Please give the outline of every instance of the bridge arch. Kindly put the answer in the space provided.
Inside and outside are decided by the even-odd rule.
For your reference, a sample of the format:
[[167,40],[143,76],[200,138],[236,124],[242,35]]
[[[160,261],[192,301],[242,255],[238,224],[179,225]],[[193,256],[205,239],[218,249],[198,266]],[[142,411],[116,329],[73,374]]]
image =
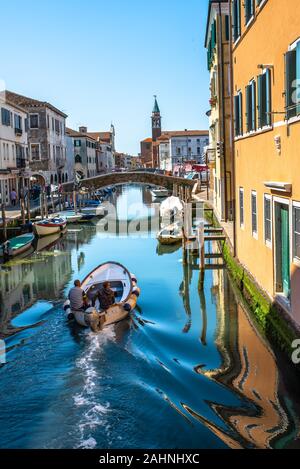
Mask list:
[[[130,183],[136,183],[163,187],[170,190],[173,190],[174,186],[188,188],[191,192],[197,184],[195,181],[173,176],[168,176],[140,171],[142,172],[109,173],[111,174],[100,175],[91,178],[83,179],[81,182],[81,186],[92,190],[96,190],[115,185],[122,185]],[[63,184],[63,188],[64,192],[73,192],[73,183],[70,182]]]

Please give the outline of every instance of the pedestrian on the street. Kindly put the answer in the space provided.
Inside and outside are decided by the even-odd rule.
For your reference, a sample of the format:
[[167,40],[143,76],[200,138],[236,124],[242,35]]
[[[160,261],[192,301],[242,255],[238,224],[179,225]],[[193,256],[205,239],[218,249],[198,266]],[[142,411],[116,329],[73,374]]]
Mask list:
[[13,188],[10,194],[10,197],[12,206],[16,207],[14,206],[16,206],[17,198],[17,194],[15,189]]

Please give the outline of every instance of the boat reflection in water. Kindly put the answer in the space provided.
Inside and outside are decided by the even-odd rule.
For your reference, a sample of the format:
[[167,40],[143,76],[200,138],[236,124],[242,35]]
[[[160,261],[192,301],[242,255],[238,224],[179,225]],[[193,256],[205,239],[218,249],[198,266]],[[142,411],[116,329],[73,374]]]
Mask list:
[[[278,364],[273,351],[252,323],[248,312],[243,306],[232,299],[228,309],[228,297],[233,296],[226,271],[218,269],[212,273],[214,281],[211,292],[217,302],[218,319],[217,323],[216,344],[222,358],[222,365],[215,369],[207,369],[203,364],[195,366],[195,371],[210,380],[230,389],[246,402],[243,408],[231,407],[215,401],[207,402],[211,409],[223,424],[219,426],[214,422],[204,418],[183,402],[183,407],[190,415],[204,424],[231,448],[279,448],[288,446],[289,442],[293,443],[299,434],[299,408],[295,409],[295,400],[290,400],[278,370]],[[184,266],[184,279],[180,290],[183,297],[185,310],[189,319],[183,332],[188,332],[191,326],[191,315],[189,297],[189,287],[193,270],[190,266]],[[201,333],[201,343],[205,345],[206,327],[207,323],[206,319],[205,296],[203,292],[199,292],[203,319],[203,325]]]

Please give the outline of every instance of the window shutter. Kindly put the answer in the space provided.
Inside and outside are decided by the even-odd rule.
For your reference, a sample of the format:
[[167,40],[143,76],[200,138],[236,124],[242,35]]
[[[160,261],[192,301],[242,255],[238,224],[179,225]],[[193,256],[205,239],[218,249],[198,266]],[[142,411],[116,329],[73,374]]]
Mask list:
[[271,125],[272,121],[271,110],[271,70],[269,69],[266,70],[266,75],[265,79],[266,83],[266,125]]
[[250,102],[250,98],[251,100],[250,93],[250,85],[246,86],[246,114],[245,112],[246,118],[246,126],[248,133],[250,130],[251,117]]
[[296,109],[292,107],[294,103],[293,100],[293,94],[296,89],[292,86],[295,84],[296,76],[296,50],[292,50],[285,54],[285,67],[286,75],[285,73],[286,83],[285,85],[286,89],[286,108],[287,112],[286,114],[288,119],[296,115]]
[[256,130],[256,83],[254,80],[251,84],[251,96],[252,100],[251,104],[252,110],[252,130]]
[[239,97],[238,95],[239,101],[239,135],[242,135],[243,133],[243,126],[242,105],[242,93],[239,93]]
[[235,96],[234,99],[234,120],[235,134],[237,137],[239,133],[238,130],[238,124],[239,120],[238,111],[238,96]]
[[266,77],[266,73],[264,73],[263,75],[262,73],[261,84],[261,126],[263,127],[267,125],[267,112],[266,114],[267,108],[266,104],[267,100],[267,91],[266,86],[267,82]]
[[296,110],[298,116],[300,113],[300,42],[297,43],[296,52],[296,98],[297,108]]
[[258,87],[258,103],[257,107],[258,113],[258,128],[261,128],[262,126],[262,117],[261,113],[262,95],[262,75],[259,75],[257,79]]

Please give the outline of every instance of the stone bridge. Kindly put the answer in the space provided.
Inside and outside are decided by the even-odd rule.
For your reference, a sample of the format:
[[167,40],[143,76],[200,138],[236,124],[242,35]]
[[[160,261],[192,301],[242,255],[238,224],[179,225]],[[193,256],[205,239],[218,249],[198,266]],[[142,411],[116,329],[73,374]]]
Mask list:
[[[183,199],[191,197],[192,193],[198,192],[198,182],[196,181],[186,179],[173,176],[168,176],[141,171],[137,172],[132,172],[114,173],[96,176],[96,177],[85,179],[81,181],[81,187],[87,188],[88,190],[92,191],[115,185],[122,185],[132,183],[151,185],[163,187],[172,191],[177,195],[181,195]],[[62,185],[65,193],[69,193],[74,190],[73,183],[66,183]]]

